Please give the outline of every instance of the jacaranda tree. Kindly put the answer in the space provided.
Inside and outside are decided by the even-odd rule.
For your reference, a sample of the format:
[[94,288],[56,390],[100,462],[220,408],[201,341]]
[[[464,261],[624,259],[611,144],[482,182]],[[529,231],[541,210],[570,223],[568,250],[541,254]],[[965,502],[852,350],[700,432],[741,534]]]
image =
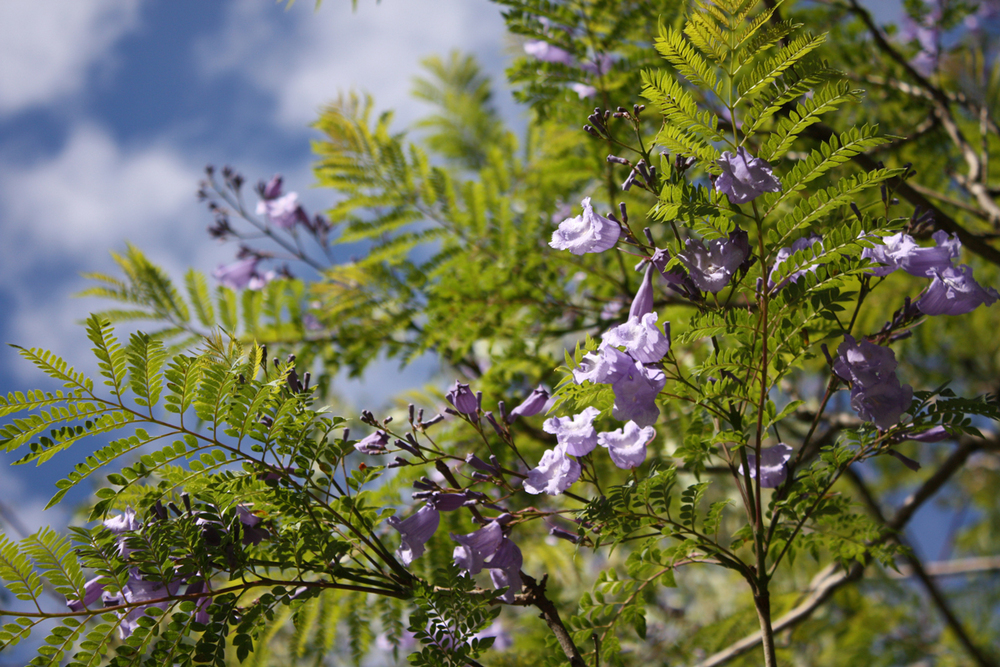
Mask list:
[[[511,37],[523,50],[507,77],[531,116],[523,137],[508,130],[491,104],[490,83],[468,56],[428,57],[413,94],[439,109],[408,139],[366,94],[344,94],[316,120],[316,183],[330,193],[330,209],[311,216],[278,176],[251,189],[235,169],[208,170],[198,193],[214,217],[209,234],[241,243],[237,259],[208,277],[192,269],[178,286],[135,247],[116,255],[121,275],[94,275],[89,294],[116,302],[85,323],[101,373],[95,382],[46,350],[19,348],[21,356],[64,385],[62,391],[16,391],[1,401],[0,443],[26,463],[76,455],[79,465],[58,484],[51,505],[76,486],[100,480],[85,525],[0,542],[0,574],[7,586],[1,644],[10,648],[47,623],[32,665],[298,664],[529,665],[998,665],[998,476],[998,294],[1000,183],[989,168],[1000,155],[997,2],[908,1],[899,26],[880,26],[857,0],[800,3],[748,0],[500,0]],[[338,373],[360,374],[381,354],[405,363],[430,351],[452,386],[401,393],[389,414],[339,414]],[[926,561],[909,545],[905,528],[929,501],[960,512],[940,561]],[[114,326],[144,320],[126,339]]]

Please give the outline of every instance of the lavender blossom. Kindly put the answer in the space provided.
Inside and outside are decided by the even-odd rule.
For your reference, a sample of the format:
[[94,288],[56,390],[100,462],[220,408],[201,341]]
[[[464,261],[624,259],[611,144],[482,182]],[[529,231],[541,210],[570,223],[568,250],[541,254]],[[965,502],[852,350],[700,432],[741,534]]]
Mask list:
[[[761,478],[761,486],[765,488],[776,488],[786,481],[787,473],[787,463],[791,457],[792,447],[783,443],[779,443],[771,447],[762,448],[760,452],[761,456],[760,468]],[[748,451],[747,460],[750,471],[749,476],[756,479],[756,454]],[[741,466],[739,472],[746,475]]]
[[96,577],[87,581],[84,586],[83,598],[79,600],[75,599],[71,600],[67,599],[66,604],[70,611],[75,612],[79,612],[89,607],[101,599],[105,589],[105,585],[100,582],[102,577]]
[[659,410],[654,401],[665,385],[666,381],[665,374],[660,370],[645,367],[637,361],[631,368],[612,384],[615,398],[612,413],[613,418],[623,421],[633,421],[640,426],[645,427],[653,425],[659,417]]
[[[178,578],[166,583],[145,580],[137,572],[132,571],[127,583],[122,589],[123,601],[120,597],[111,599],[117,604],[133,603],[141,603],[170,596],[176,595],[181,583]],[[167,600],[151,604],[147,604],[133,608],[125,615],[119,626],[119,633],[122,639],[127,639],[138,626],[138,620],[151,607],[165,609],[169,603]]]
[[512,423],[520,416],[533,416],[538,414],[544,410],[549,398],[549,394],[545,388],[539,385],[525,400],[511,411],[508,416],[507,422]]
[[792,246],[779,249],[775,258],[775,263],[769,274],[768,281],[768,291],[780,289],[788,284],[797,282],[798,278],[805,274],[807,271],[815,273],[818,268],[818,264],[814,264],[807,269],[796,271],[783,278],[780,283],[776,285],[774,281],[774,277],[780,266],[791,257],[794,253],[811,248],[814,244],[822,241],[822,238],[816,234],[810,234],[809,236],[801,238],[793,242]]
[[529,493],[534,494],[546,493],[550,495],[558,495],[564,492],[579,479],[581,472],[580,464],[574,459],[569,457],[566,452],[566,445],[558,445],[555,449],[547,450],[543,455],[537,467],[529,471],[527,477],[522,483],[524,490]]
[[458,412],[468,415],[475,415],[478,410],[478,401],[475,395],[471,390],[469,385],[456,381],[455,385],[446,395],[447,400],[453,405]]
[[568,218],[559,223],[559,228],[554,232],[549,245],[556,249],[567,250],[576,255],[607,251],[615,246],[621,233],[620,225],[616,222],[594,213],[589,196],[582,201],[583,211],[579,216]]
[[629,314],[629,318],[640,318],[645,315],[652,312],[654,304],[654,294],[652,280],[653,272],[656,268],[652,263],[648,264],[642,281],[630,308]]
[[[194,619],[196,623],[207,625],[210,620],[208,610],[211,600],[210,596],[206,595],[199,598],[196,604]],[[200,580],[189,584],[185,591],[185,595],[193,595],[205,593],[207,590],[206,581]]]
[[578,385],[589,379],[593,384],[613,383],[629,371],[634,362],[629,356],[605,341],[600,346],[597,351],[585,354],[578,368],[573,371],[574,380]]
[[963,265],[955,267],[948,267],[941,270],[931,270],[932,281],[930,285],[915,305],[922,312],[927,315],[960,315],[970,312],[982,304],[991,305],[996,302],[1000,295],[993,287],[984,288],[973,279],[971,266]]
[[244,546],[252,545],[256,545],[268,537],[268,532],[263,528],[258,528],[258,526],[263,520],[254,514],[243,505],[238,505],[236,508],[237,515],[242,527],[242,534],[241,541]]
[[142,526],[142,522],[137,519],[135,511],[130,508],[126,508],[122,514],[105,520],[103,523],[104,527],[117,537],[117,541],[119,556],[124,559],[128,557],[134,550],[127,546],[128,533],[138,530]]
[[554,46],[542,40],[532,40],[525,43],[523,47],[526,54],[544,62],[548,62],[559,63],[568,66],[574,65],[574,59],[572,55],[560,47]]
[[587,99],[596,95],[598,91],[594,86],[578,82],[570,85],[569,88],[578,95],[579,99]]
[[282,196],[282,186],[283,180],[281,175],[277,174],[266,183],[262,181],[258,184],[258,193],[263,200],[273,200]]
[[523,555],[515,543],[508,536],[503,538],[502,542],[489,560],[488,564],[491,579],[496,589],[509,588],[500,598],[509,604],[513,604],[516,594],[522,590],[522,582],[520,571],[523,564]]
[[440,520],[439,512],[427,503],[419,511],[405,520],[401,520],[395,515],[387,519],[387,523],[401,534],[401,545],[395,554],[405,566],[409,566],[415,559],[421,556],[425,549],[425,544],[437,530]]
[[886,429],[898,423],[900,417],[910,406],[912,399],[912,388],[908,385],[901,385],[895,371],[897,364],[894,353],[891,349],[877,345],[863,339],[859,343],[848,334],[838,349],[838,358],[833,365],[834,372],[843,379],[851,383],[851,405],[861,418],[874,423],[881,429]]
[[273,199],[264,199],[259,202],[256,209],[256,214],[266,216],[269,221],[276,226],[288,230],[292,229],[298,221],[308,224],[308,218],[298,202],[298,195],[294,191]]
[[908,433],[903,436],[904,439],[927,443],[934,443],[949,439],[953,437],[943,426],[938,425],[916,434]]
[[223,285],[235,290],[242,289],[248,286],[253,278],[257,276],[257,266],[260,261],[260,257],[254,256],[249,256],[227,265],[220,265],[213,273],[213,277]]
[[463,535],[451,534],[452,539],[460,544],[455,548],[453,553],[454,563],[471,575],[479,574],[487,560],[494,556],[504,539],[501,523],[494,520],[482,528],[471,533]]
[[628,321],[607,331],[603,336],[603,340],[608,344],[614,346],[624,346],[628,354],[637,361],[645,363],[657,363],[670,351],[670,322],[665,323],[663,332],[657,326],[658,315],[654,313],[648,313],[640,318],[630,317]]
[[728,196],[732,204],[744,204],[767,192],[781,192],[781,182],[773,175],[771,166],[764,160],[752,157],[744,147],[739,147],[735,155],[728,151],[724,152],[717,163],[722,169],[722,174],[715,180],[715,190]]
[[688,271],[691,279],[698,288],[706,292],[717,293],[728,285],[733,275],[746,258],[749,252],[748,236],[745,231],[738,229],[724,239],[709,240],[707,248],[702,241],[687,240],[684,252],[677,255]]
[[598,434],[598,443],[602,446],[607,448],[614,464],[618,467],[624,469],[631,469],[639,467],[644,462],[646,455],[646,446],[655,436],[655,429],[650,426],[641,429],[634,421],[628,421],[622,429]]
[[861,256],[884,266],[872,270],[873,274],[880,277],[885,276],[897,269],[901,269],[914,276],[923,277],[930,275],[934,271],[939,271],[952,267],[952,261],[960,256],[961,244],[957,236],[949,236],[945,231],[937,231],[933,236],[937,246],[927,248],[919,246],[911,236],[903,233],[898,233],[885,238],[882,245],[864,249]]
[[564,446],[566,453],[575,456],[582,456],[591,452],[598,444],[596,431],[591,423],[600,414],[599,410],[593,407],[587,407],[584,411],[571,418],[567,417],[550,418],[543,423],[543,430],[548,433],[556,435],[558,443]]

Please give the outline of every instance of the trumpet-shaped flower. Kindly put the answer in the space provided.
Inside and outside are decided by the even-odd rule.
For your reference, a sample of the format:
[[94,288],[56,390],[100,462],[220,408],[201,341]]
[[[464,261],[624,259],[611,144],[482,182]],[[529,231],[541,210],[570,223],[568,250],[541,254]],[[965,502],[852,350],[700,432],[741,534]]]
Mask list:
[[883,238],[883,245],[867,248],[862,253],[862,257],[883,265],[871,271],[876,276],[885,276],[897,269],[901,269],[917,277],[924,277],[951,267],[954,259],[960,256],[961,244],[957,236],[950,236],[944,231],[937,231],[933,235],[936,245],[932,247],[920,247],[910,235],[899,233]]
[[886,429],[898,423],[900,416],[909,408],[912,398],[912,388],[908,385],[901,385],[895,371],[897,364],[894,353],[891,349],[877,345],[863,339],[859,342],[848,334],[838,349],[838,359],[834,362],[833,369],[838,376],[851,383],[851,406],[862,419],[875,423],[879,428]]
[[654,313],[647,313],[640,318],[631,316],[627,322],[611,329],[604,334],[603,338],[605,342],[613,346],[624,346],[628,354],[637,361],[645,363],[654,363],[659,361],[670,351],[670,322],[665,323],[664,332],[657,327],[658,314]]
[[600,414],[599,410],[593,407],[587,407],[584,411],[571,418],[567,417],[557,417],[546,420],[543,425],[543,430],[548,433],[556,435],[558,444],[565,446],[565,453],[575,456],[582,456],[591,452],[598,444],[596,431],[591,423]]
[[735,155],[728,151],[724,152],[717,163],[722,169],[722,174],[715,180],[715,190],[728,196],[732,204],[744,204],[767,192],[781,192],[781,183],[773,174],[771,167],[765,160],[751,156],[744,147],[739,147]]
[[549,393],[540,385],[520,404],[511,411],[508,416],[508,422],[512,423],[518,416],[533,416],[538,414],[544,410],[549,398]]
[[647,444],[655,437],[655,429],[650,426],[641,429],[634,421],[628,421],[622,429],[598,434],[598,443],[602,446],[607,448],[612,460],[617,467],[624,469],[638,468],[645,460]]
[[513,604],[516,594],[522,590],[522,579],[520,573],[523,562],[523,557],[521,551],[509,536],[505,536],[487,564],[490,570],[490,577],[496,589],[509,588],[500,598],[509,604]]
[[400,520],[397,516],[388,517],[387,523],[401,534],[401,545],[396,554],[404,565],[408,566],[424,552],[426,543],[437,530],[440,520],[439,512],[429,505],[425,505],[412,516],[404,520]]
[[581,472],[580,463],[566,454],[566,445],[559,444],[555,449],[546,450],[537,467],[529,471],[527,478],[521,483],[527,493],[536,494],[546,493],[550,495],[558,495],[564,492],[579,479]]
[[563,220],[553,235],[549,245],[556,249],[567,250],[576,255],[606,251],[614,247],[617,242],[621,232],[620,224],[594,212],[589,196],[582,201],[583,211],[581,215]]
[[717,293],[727,286],[736,270],[746,258],[749,252],[748,236],[744,230],[735,230],[728,238],[711,240],[705,245],[703,241],[687,240],[684,252],[677,255],[689,272],[691,279],[698,288],[706,292]]
[[447,400],[453,405],[458,412],[468,415],[473,415],[477,413],[478,409],[478,401],[475,394],[471,390],[469,385],[456,381],[455,385],[446,395]]
[[612,416],[620,421],[633,421],[641,427],[650,426],[655,423],[659,415],[659,409],[654,401],[666,382],[665,374],[661,370],[644,367],[641,363],[637,362],[617,380],[611,384],[615,395]]
[[634,364],[633,359],[613,346],[605,342],[599,347],[598,351],[585,354],[578,369],[573,370],[574,381],[579,385],[588,380],[596,384],[613,383],[625,374]]
[[471,533],[463,535],[451,534],[452,539],[460,544],[455,548],[453,554],[455,564],[472,575],[478,574],[484,566],[487,560],[496,553],[504,539],[502,527],[495,519],[483,527]]
[[990,287],[984,288],[973,279],[971,266],[963,265],[955,267],[949,267],[939,270],[933,269],[929,271],[933,281],[915,305],[922,312],[927,315],[960,315],[970,312],[982,304],[991,305],[1000,297],[996,289]]

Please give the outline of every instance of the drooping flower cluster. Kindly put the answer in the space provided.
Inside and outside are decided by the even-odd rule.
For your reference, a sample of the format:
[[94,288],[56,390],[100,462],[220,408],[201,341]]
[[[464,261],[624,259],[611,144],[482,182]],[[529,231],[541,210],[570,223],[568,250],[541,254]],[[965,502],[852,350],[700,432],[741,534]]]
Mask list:
[[960,315],[970,312],[982,304],[992,305],[1000,296],[994,288],[981,286],[973,279],[971,266],[963,265],[954,266],[954,262],[960,255],[961,243],[956,236],[949,236],[944,230],[933,233],[935,247],[921,247],[910,235],[899,233],[885,238],[882,245],[865,249],[861,256],[881,265],[871,270],[873,274],[882,277],[900,269],[915,276],[931,278],[931,283],[915,305],[924,315]]
[[894,352],[890,349],[865,340],[857,341],[848,334],[838,349],[838,356],[833,365],[834,372],[851,385],[851,405],[861,418],[874,423],[881,429],[887,429],[898,423],[901,415],[910,407],[913,393],[911,385],[901,385],[895,371],[897,364]]

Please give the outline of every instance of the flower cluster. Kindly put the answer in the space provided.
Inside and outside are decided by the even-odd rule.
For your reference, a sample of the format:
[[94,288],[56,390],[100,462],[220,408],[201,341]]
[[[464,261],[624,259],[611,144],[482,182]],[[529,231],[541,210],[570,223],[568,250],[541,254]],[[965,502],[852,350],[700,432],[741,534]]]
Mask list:
[[902,270],[914,276],[931,278],[931,283],[915,305],[924,315],[960,315],[970,312],[982,304],[992,305],[1000,296],[994,288],[981,286],[973,279],[971,266],[963,265],[955,266],[954,261],[960,256],[961,244],[956,236],[949,236],[944,230],[933,233],[935,247],[922,247],[909,235],[901,233],[886,237],[881,245],[865,249],[861,256],[879,265],[871,270],[873,274],[880,277],[888,275],[896,270]]
[[[86,581],[81,599],[68,599],[66,603],[70,611],[79,612],[101,601],[103,607],[128,605],[132,608],[120,614],[119,633],[123,640],[130,636],[138,626],[139,619],[153,606],[165,610],[170,602],[169,598],[178,594],[181,586],[186,584],[185,595],[205,595],[197,600],[194,621],[206,625],[209,621],[208,607],[210,599],[208,581],[199,577],[193,578],[177,573],[166,581],[151,580],[137,567],[133,566],[128,569],[128,580],[120,588],[109,590],[110,579],[96,577]],[[135,551],[129,542],[140,538],[143,525],[132,508],[127,508],[122,514],[105,520],[102,526],[114,536],[118,556],[126,562]],[[235,509],[241,532],[241,544],[256,545],[268,537],[267,531],[261,526],[262,519],[240,504]],[[218,546],[226,529],[218,520],[198,517],[194,524],[200,527],[205,544]],[[167,516],[166,510],[158,504],[155,508],[158,519],[165,520]]]
[[591,204],[591,198],[587,197],[582,202],[583,211],[581,215],[565,219],[559,225],[558,229],[554,232],[549,245],[556,249],[567,250],[576,255],[601,252],[608,250],[614,247],[618,241],[621,231],[620,224],[608,218],[595,213]]
[[715,181],[715,189],[728,197],[732,204],[742,204],[752,201],[765,192],[780,192],[782,183],[773,175],[771,166],[763,159],[753,157],[741,145],[735,154],[728,151],[724,152],[718,162],[718,166],[722,169],[722,173]]
[[851,405],[861,418],[874,423],[881,429],[887,429],[898,423],[900,417],[910,406],[913,394],[911,385],[901,385],[895,371],[897,364],[894,352],[889,348],[877,345],[866,340],[857,341],[848,334],[838,349],[838,356],[833,366],[834,372],[851,386]]

